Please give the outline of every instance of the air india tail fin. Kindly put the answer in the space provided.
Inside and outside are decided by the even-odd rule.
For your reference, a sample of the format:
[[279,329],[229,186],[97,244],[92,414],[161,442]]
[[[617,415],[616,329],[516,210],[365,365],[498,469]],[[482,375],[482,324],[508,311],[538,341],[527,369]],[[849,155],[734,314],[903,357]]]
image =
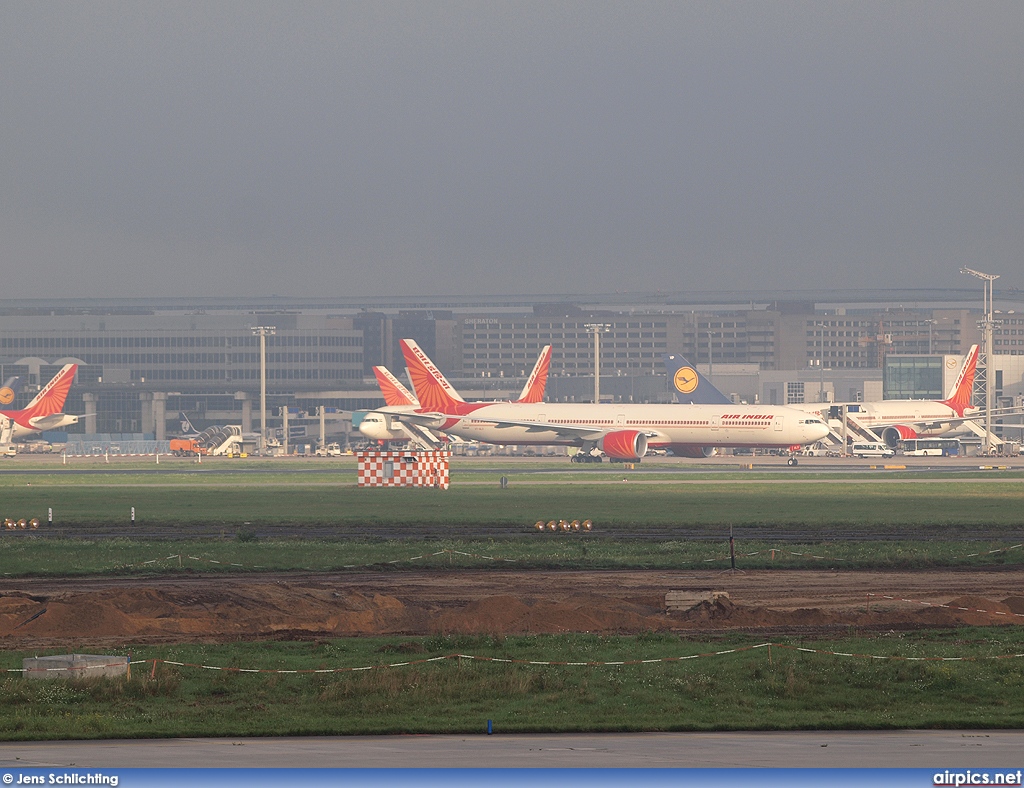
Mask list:
[[523,389],[518,402],[525,403],[534,403],[543,402],[551,357],[551,345],[546,345],[541,351],[534,368]]
[[414,340],[402,339],[400,344],[414,392],[423,410],[446,413],[456,413],[465,402]]
[[419,406],[419,402],[413,394],[384,366],[374,366],[373,370],[386,404],[390,406]]
[[954,384],[943,403],[954,410],[962,417],[965,410],[972,408],[973,386],[979,352],[979,345],[972,345],[966,357],[962,367]]
[[665,354],[664,359],[668,378],[678,402],[688,404],[733,404],[731,400],[714,386],[708,379],[697,372],[695,367],[684,357],[678,354]]
[[24,410],[26,417],[35,417],[46,416],[61,413],[77,369],[77,364],[67,364],[49,381]]

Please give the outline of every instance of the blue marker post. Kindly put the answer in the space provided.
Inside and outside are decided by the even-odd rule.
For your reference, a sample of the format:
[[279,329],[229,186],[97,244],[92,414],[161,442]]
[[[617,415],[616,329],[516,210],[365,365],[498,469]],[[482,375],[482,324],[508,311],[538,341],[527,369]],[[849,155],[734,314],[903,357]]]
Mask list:
[[487,723],[487,735],[491,735],[493,731],[492,720],[488,718]]

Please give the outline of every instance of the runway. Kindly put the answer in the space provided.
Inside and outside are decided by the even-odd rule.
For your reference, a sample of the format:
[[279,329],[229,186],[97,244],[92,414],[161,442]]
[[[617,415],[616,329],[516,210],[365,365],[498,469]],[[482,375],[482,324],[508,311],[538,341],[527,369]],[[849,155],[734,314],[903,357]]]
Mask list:
[[904,768],[951,769],[981,768],[1016,769],[1024,765],[1024,731],[910,731],[722,733],[664,733],[439,735],[299,738],[14,742],[0,743],[0,769],[73,768],[289,768],[809,768]]

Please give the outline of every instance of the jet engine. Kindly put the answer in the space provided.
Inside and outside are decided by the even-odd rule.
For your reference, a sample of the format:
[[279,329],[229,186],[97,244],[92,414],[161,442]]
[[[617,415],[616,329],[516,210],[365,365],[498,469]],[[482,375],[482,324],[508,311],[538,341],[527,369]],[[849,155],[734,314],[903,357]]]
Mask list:
[[602,437],[597,443],[598,448],[611,458],[626,461],[636,461],[643,457],[647,450],[647,438],[645,433],[635,430],[624,430],[610,433]]
[[918,433],[912,428],[905,425],[898,425],[885,428],[881,434],[884,443],[889,447],[895,449],[900,440],[918,438]]
[[711,457],[715,454],[715,447],[705,447],[689,445],[672,445],[668,447],[676,457],[681,457],[699,459]]

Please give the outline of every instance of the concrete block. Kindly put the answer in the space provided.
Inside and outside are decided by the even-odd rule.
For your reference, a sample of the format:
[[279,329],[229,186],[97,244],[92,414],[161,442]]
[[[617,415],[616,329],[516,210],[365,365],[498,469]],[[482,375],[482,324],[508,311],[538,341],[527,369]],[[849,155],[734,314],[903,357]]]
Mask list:
[[70,654],[28,658],[23,659],[23,674],[25,678],[40,679],[60,678],[64,679],[103,676],[110,677],[127,676],[129,669],[129,658],[125,656]]

